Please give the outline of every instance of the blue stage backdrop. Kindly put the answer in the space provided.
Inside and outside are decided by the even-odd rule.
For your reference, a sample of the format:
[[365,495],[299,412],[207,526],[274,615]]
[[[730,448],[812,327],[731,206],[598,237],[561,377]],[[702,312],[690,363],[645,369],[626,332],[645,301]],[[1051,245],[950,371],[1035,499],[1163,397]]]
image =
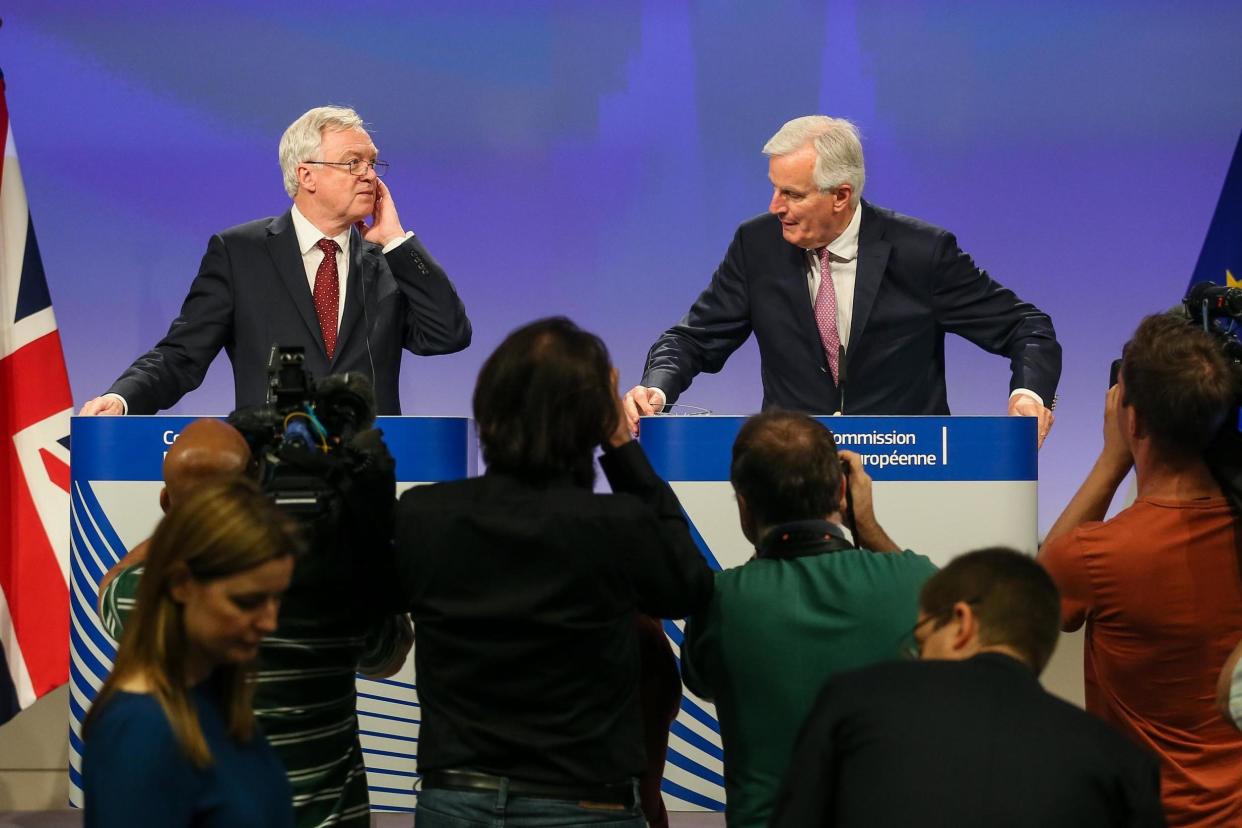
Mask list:
[[[1052,314],[1067,354],[1056,427],[1040,458],[1042,526],[1047,527],[1095,457],[1108,364],[1141,315],[1176,303],[1196,262],[1242,122],[1242,3],[1213,2],[942,3],[895,0],[804,2],[360,2],[348,5],[311,2],[18,0],[5,6],[0,48],[13,124],[78,405],[102,391],[129,362],[157,340],[174,317],[212,232],[286,208],[275,152],[281,130],[307,107],[329,102],[354,105],[372,124],[401,216],[451,272],[474,320],[475,345],[458,356],[407,360],[401,385],[407,413],[466,414],[477,366],[507,331],[533,317],[565,313],[606,338],[626,386],[636,382],[650,341],[684,312],[716,267],[738,222],[765,209],[770,193],[760,146],[788,117],[820,111],[854,118],[864,134],[869,173],[865,197],[949,228],[993,276]],[[1005,362],[957,341],[950,346],[950,404],[956,413],[1002,413],[1007,395]],[[761,400],[754,345],[735,355],[722,376],[701,378],[683,400],[723,413],[751,412]],[[224,412],[233,402],[228,366],[221,358],[204,384],[171,413]]]

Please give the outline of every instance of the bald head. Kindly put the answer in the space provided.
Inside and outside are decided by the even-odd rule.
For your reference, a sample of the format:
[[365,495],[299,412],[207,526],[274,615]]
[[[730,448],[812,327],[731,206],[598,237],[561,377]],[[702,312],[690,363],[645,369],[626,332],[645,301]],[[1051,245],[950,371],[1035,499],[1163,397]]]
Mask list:
[[772,409],[749,418],[739,432],[733,447],[731,478],[736,493],[744,499],[753,517],[763,526],[798,520],[823,519],[837,513],[840,507],[842,470],[832,431],[805,414]]
[[237,430],[223,421],[212,419],[198,419],[182,430],[165,457],[163,467],[165,489],[161,499],[165,506],[184,498],[200,484],[214,478],[244,474],[249,466],[251,455],[246,441]]

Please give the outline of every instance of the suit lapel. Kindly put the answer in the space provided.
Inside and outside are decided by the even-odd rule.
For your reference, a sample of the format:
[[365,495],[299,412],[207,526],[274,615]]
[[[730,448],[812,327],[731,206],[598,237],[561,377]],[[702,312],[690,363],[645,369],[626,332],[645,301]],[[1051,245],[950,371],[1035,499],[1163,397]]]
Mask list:
[[816,343],[818,353],[822,355],[822,346],[818,326],[814,317],[814,310],[809,293],[807,274],[810,267],[805,250],[782,240],[782,246],[786,252],[782,271],[777,280],[787,293],[787,298],[794,309],[794,319],[799,339]]
[[849,345],[859,342],[866,325],[880,286],[888,261],[892,245],[883,238],[883,218],[865,201],[859,204],[863,211],[859,232],[858,258],[856,268],[853,310]]
[[366,244],[361,238],[356,228],[352,228],[350,239],[350,258],[346,286],[346,295],[333,363],[340,359],[363,311],[364,294],[361,286],[366,279],[370,290],[374,290],[374,286],[371,282],[372,274],[375,268],[371,254],[365,254],[363,249]]
[[286,212],[268,225],[267,247],[275,268],[290,297],[311,334],[313,341],[317,342],[326,360],[326,351],[317,314],[314,309],[311,293],[291,217],[291,212]]

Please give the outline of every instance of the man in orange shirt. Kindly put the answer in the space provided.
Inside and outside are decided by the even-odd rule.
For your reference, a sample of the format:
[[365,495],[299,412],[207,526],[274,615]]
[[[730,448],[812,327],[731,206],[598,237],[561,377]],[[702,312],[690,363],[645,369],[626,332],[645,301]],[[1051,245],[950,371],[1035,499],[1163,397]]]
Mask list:
[[[1221,717],[1215,706],[1217,676],[1242,630],[1242,574],[1239,570],[1239,531],[1233,512],[1203,459],[1203,450],[1228,417],[1236,417],[1236,379],[1220,345],[1205,332],[1171,315],[1145,318],[1124,351],[1120,380],[1107,394],[1103,448],[1091,472],[1046,537],[1039,557],[1061,590],[1063,630],[1071,631],[1087,625],[1085,663],[1087,709],[1119,728],[1160,758],[1164,807],[1170,826],[1242,826],[1242,735]],[[1104,516],[1113,496],[1132,466],[1136,472],[1138,495],[1134,504],[1106,522]]]

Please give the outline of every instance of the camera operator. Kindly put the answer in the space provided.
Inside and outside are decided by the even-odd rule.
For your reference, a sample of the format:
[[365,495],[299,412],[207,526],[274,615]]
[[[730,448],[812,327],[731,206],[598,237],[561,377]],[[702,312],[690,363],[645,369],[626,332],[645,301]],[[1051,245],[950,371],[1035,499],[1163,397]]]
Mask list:
[[[834,674],[897,656],[902,638],[916,622],[919,588],[937,570],[927,558],[899,548],[876,522],[871,500],[871,482],[857,454],[837,451],[832,432],[806,415],[771,409],[747,420],[734,442],[731,472],[743,532],[756,549],[756,557],[742,566],[717,573],[711,606],[688,622],[682,653],[685,684],[699,696],[716,701],[723,742],[728,825],[732,827],[767,825],[799,728],[824,682]],[[843,525],[852,521],[853,543],[846,539]]]
[[[197,421],[174,442],[164,472],[178,472],[187,459],[205,455],[204,463],[226,446],[232,459],[221,472],[240,473],[251,453],[255,461],[245,470],[257,477],[265,493],[300,525],[307,549],[297,560],[290,589],[284,595],[275,632],[262,641],[256,661],[254,709],[257,720],[285,767],[292,788],[296,824],[301,828],[323,825],[370,827],[367,779],[357,730],[355,674],[378,679],[390,675],[402,665],[414,638],[408,616],[385,612],[386,573],[391,569],[391,527],[395,493],[395,467],[379,432],[372,428],[374,406],[368,380],[355,374],[328,377],[315,388],[295,352],[273,353],[271,406],[234,412],[229,418],[236,431],[217,421]],[[143,569],[128,556],[99,596],[108,631],[117,638],[133,607]]]
[[[1221,342],[1181,317],[1161,315],[1145,317],[1125,348],[1119,379],[1106,396],[1103,447],[1089,475],[1049,532],[1039,554],[1062,593],[1062,628],[1069,632],[1087,624],[1085,661],[1086,707],[1152,751],[1160,760],[1164,806],[1170,826],[1242,825],[1242,736],[1221,717],[1215,706],[1217,677],[1242,628],[1242,585],[1238,556],[1239,535],[1236,516],[1203,455],[1228,418],[1237,417],[1238,384]],[[1137,481],[1137,501],[1110,520],[1104,520],[1110,501],[1133,466]]]

